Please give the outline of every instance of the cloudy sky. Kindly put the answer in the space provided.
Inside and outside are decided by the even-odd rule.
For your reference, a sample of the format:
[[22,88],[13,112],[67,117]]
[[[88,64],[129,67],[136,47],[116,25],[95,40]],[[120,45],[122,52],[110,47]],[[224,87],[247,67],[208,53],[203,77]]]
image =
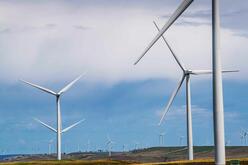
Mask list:
[[[183,86],[162,126],[157,126],[162,111],[166,104],[182,73],[165,44],[160,39],[137,66],[132,65],[157,32],[152,21],[156,21],[159,26],[163,26],[182,0],[70,0],[0,0],[0,7],[0,99],[0,153],[18,153],[47,152],[48,141],[56,136],[53,133],[36,123],[32,118],[36,117],[55,127],[56,123],[55,98],[23,84],[17,80],[24,79],[57,91],[83,72],[88,72],[75,86],[62,97],[62,110],[63,128],[83,118],[87,119],[84,123],[63,135],[63,151],[67,152],[76,151],[78,147],[82,150],[87,149],[87,143],[90,142],[90,149],[104,149],[108,134],[116,143],[114,149],[120,151],[124,143],[128,149],[133,149],[136,142],[141,147],[158,146],[158,133],[166,132],[165,145],[179,145],[179,136],[186,136],[185,107],[185,90]],[[239,69],[241,72],[223,75],[224,81],[225,122],[226,139],[233,145],[241,145],[239,137],[239,130],[247,128],[248,72],[247,60],[248,44],[248,24],[246,20],[248,13],[248,2],[241,0],[221,0],[221,50],[223,61],[223,69]],[[166,33],[165,36],[180,59],[188,69],[211,69],[211,0],[196,0]],[[211,75],[203,76],[192,77],[192,102],[194,145],[213,145]],[[186,139],[182,142],[186,145]]]

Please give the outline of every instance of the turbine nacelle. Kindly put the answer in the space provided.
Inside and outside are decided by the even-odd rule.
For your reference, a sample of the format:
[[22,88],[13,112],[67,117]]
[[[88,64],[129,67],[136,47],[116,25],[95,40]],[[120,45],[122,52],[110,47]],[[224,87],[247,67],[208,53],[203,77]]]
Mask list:
[[190,75],[195,73],[191,70],[184,70],[184,75]]

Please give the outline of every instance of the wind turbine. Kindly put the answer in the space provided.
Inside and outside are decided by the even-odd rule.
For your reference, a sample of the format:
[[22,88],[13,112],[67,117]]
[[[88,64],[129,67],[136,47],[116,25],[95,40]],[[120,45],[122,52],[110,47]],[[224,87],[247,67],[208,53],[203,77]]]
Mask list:
[[245,143],[246,146],[247,144],[248,132],[246,131],[244,131]]
[[164,139],[165,133],[163,132],[159,134],[159,144],[161,147],[164,143]]
[[51,153],[52,147],[52,146],[54,139],[50,139],[48,142],[48,154],[51,155],[52,151]]
[[[163,35],[169,28],[179,17],[190,5],[193,1],[194,0],[183,0],[183,1],[172,15],[167,22],[158,33],[155,37],[145,49],[141,55],[138,59],[134,64],[134,65],[138,64],[138,63],[145,55],[150,49],[158,40],[159,38],[163,36]],[[177,90],[172,94],[175,95],[176,95],[179,89],[182,84],[183,80],[185,79],[185,74],[180,82],[178,90]],[[193,160],[193,155],[191,154],[189,156],[190,161],[192,158]],[[189,150],[192,150],[190,153],[192,153],[193,148],[189,148]],[[172,100],[171,98],[169,102],[172,102],[173,98]],[[190,116],[192,115],[188,113],[188,116]],[[187,127],[191,127],[191,125],[190,125]],[[189,143],[194,143],[190,141]],[[192,134],[191,132],[190,134]],[[190,119],[191,121],[191,118]]]
[[[166,107],[163,114],[161,119],[159,123],[160,126],[162,122],[172,103],[181,87],[185,79],[186,79],[186,98],[187,126],[187,135],[188,153],[188,158],[189,160],[193,160],[193,137],[192,124],[191,105],[191,96],[190,81],[191,75],[195,75],[195,76],[199,75],[212,74],[212,71],[210,70],[193,70],[187,69],[184,65],[179,59],[173,50],[168,42],[162,34],[162,38],[165,43],[169,49],[174,58],[179,66],[183,73],[182,77],[176,89],[172,94]],[[238,72],[238,70],[224,70],[221,72],[225,73],[234,72]],[[160,31],[160,30],[156,23],[154,22],[153,22],[157,30]]]
[[126,146],[127,145],[123,144],[122,148],[123,150],[123,154],[126,150]]
[[87,152],[90,152],[90,140],[88,138],[87,145]]
[[[187,122],[187,134],[188,154],[188,158],[189,160],[193,160],[193,144],[192,125],[191,105],[191,100],[190,81],[190,77],[191,75],[195,75],[212,74],[212,70],[191,70],[186,68],[180,61],[163,35],[163,31],[164,27],[160,30],[156,23],[154,22],[153,22],[158,31],[159,32],[157,36],[159,35],[158,39],[150,46],[148,47],[144,53],[135,63],[136,64],[143,58],[146,53],[159,38],[162,37],[163,40],[168,47],[174,58],[181,69],[183,73],[183,75],[175,91],[174,90],[169,100],[161,119],[159,123],[160,126],[162,122],[172,103],[175,97],[179,91],[185,79],[186,79],[186,96]],[[234,71],[230,70],[221,71],[224,73],[229,72],[237,72],[236,70]]]
[[247,143],[248,132],[243,129],[240,131],[240,132],[241,146],[242,144],[246,145]]
[[112,145],[116,142],[113,142],[109,136],[107,136],[107,140],[108,140],[106,144],[108,148],[108,151],[109,155],[108,155],[110,159],[111,155],[111,151],[113,146]]
[[45,123],[40,120],[35,118],[34,120],[35,120],[47,128],[56,133],[57,133],[57,159],[60,160],[61,160],[61,134],[66,132],[70,130],[72,128],[84,121],[84,119],[79,121],[64,129],[62,129],[61,117],[60,104],[60,99],[63,93],[64,93],[72,87],[82,76],[81,74],[79,77],[78,77],[70,83],[63,88],[58,92],[55,92],[51,90],[44,87],[42,87],[38,85],[28,82],[24,80],[20,80],[23,82],[27,84],[40,90],[50,94],[56,97],[56,101],[57,117],[57,129],[54,128]]
[[239,135],[240,135],[241,146],[243,143],[243,139],[245,138],[242,130],[241,130]]
[[135,147],[134,145],[135,148],[133,149],[137,150],[140,148],[138,147],[140,143],[139,142],[135,142]]

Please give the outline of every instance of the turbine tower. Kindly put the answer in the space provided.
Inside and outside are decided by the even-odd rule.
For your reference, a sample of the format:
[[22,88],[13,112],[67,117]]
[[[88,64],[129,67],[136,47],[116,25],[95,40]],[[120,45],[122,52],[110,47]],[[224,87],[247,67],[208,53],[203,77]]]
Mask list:
[[212,0],[212,67],[213,73],[212,77],[213,95],[213,119],[214,133],[215,155],[215,164],[218,165],[224,165],[226,164],[225,155],[225,143],[224,122],[224,115],[223,96],[223,92],[222,73],[221,75],[222,69],[222,60],[220,52],[220,25],[219,0]]
[[60,105],[60,99],[63,93],[70,89],[82,76],[81,74],[79,77],[78,77],[70,83],[63,88],[58,92],[57,93],[51,90],[44,87],[42,87],[38,85],[28,82],[24,80],[20,80],[23,82],[27,84],[40,90],[50,94],[56,97],[56,101],[57,117],[57,129],[54,128],[43,122],[38,119],[35,118],[34,120],[35,120],[47,128],[56,133],[57,133],[57,159],[60,160],[61,160],[61,134],[66,132],[70,130],[72,128],[84,121],[84,119],[77,122],[66,128],[62,130],[61,116]]

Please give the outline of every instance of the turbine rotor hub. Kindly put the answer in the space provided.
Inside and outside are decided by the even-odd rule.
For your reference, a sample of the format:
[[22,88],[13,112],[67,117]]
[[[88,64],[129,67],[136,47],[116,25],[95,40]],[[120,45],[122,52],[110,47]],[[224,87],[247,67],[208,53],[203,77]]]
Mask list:
[[185,69],[184,74],[188,76],[194,72],[191,70],[186,70]]

